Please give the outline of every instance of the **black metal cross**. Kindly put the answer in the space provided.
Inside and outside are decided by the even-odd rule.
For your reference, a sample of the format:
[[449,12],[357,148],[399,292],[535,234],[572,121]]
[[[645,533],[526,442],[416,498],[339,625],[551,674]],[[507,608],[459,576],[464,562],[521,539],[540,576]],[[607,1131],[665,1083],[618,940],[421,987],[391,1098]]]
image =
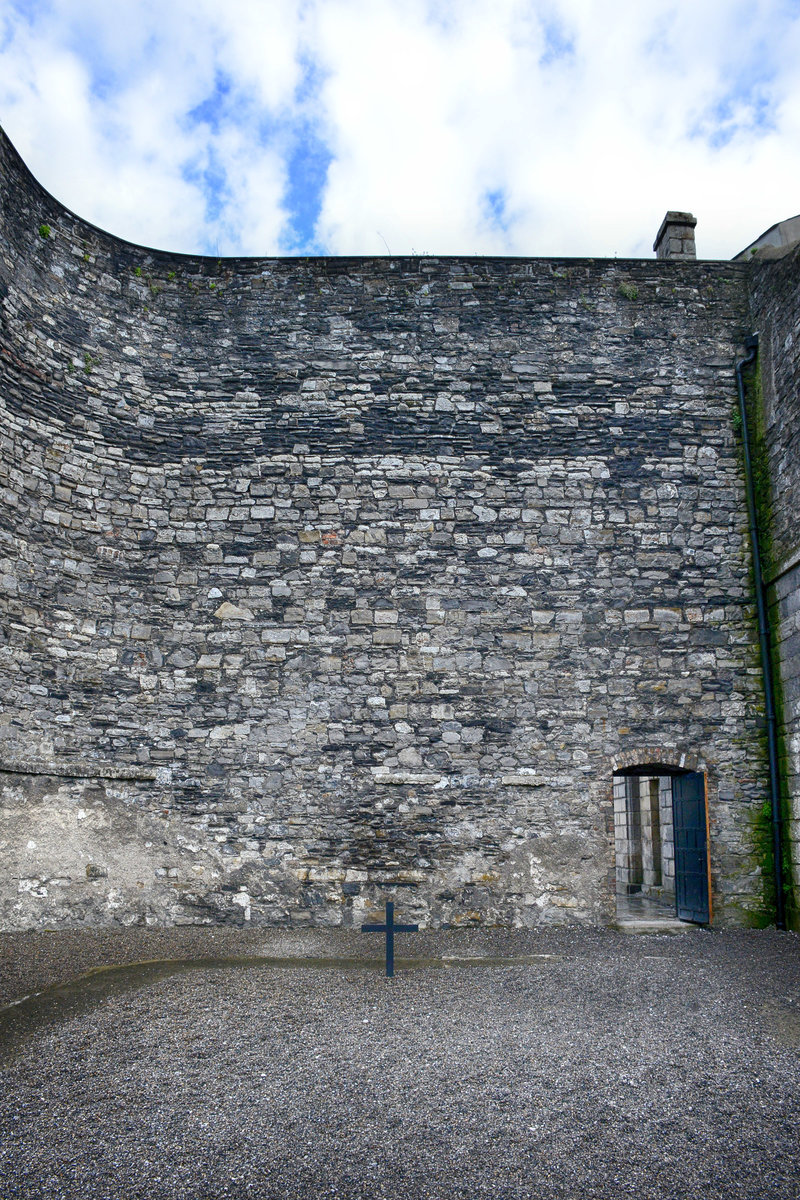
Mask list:
[[394,902],[387,901],[385,907],[385,924],[366,924],[361,927],[362,932],[386,932],[386,977],[393,977],[394,971],[394,932],[416,932],[419,928],[417,924],[394,924]]

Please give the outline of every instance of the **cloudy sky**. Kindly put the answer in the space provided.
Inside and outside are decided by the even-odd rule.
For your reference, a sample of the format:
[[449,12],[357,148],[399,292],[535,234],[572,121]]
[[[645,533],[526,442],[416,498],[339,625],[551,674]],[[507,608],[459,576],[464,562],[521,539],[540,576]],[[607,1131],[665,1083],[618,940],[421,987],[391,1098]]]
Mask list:
[[65,0],[0,0],[0,122],[39,181],[70,209],[115,234],[152,247],[213,254],[471,254],[648,256],[666,208],[691,210],[698,218],[698,254],[710,258],[729,258],[769,226],[800,211],[800,0]]

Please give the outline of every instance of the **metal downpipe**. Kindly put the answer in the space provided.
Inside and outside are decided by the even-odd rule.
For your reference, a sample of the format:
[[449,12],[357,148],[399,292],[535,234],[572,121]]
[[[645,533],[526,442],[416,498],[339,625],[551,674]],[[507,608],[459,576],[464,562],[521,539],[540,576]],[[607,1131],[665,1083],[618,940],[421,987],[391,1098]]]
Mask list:
[[753,334],[744,341],[749,354],[736,365],[736,374],[741,422],[749,528],[753,560],[754,582],[761,661],[764,685],[772,827],[776,916],[776,927],[782,931],[786,929],[782,852],[782,821],[780,801],[777,726],[774,699],[769,628],[767,620],[766,592],[762,572],[754,485],[743,376],[744,368],[755,362],[758,352],[758,334]]

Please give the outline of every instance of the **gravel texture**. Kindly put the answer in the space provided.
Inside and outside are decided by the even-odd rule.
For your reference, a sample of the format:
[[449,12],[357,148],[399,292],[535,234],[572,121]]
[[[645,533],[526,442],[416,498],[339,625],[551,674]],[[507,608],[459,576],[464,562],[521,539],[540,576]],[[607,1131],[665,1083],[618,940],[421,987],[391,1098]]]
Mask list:
[[800,1195],[800,943],[796,935],[764,931],[635,936],[606,931],[424,933],[398,937],[398,974],[389,982],[370,958],[381,950],[380,937],[348,933],[184,930],[0,935],[5,1000],[63,981],[94,964],[194,957],[194,965],[103,971],[74,987],[45,993],[0,1014],[4,1066],[0,1078],[0,1197],[95,1200],[341,1197],[517,1198],[586,1197],[791,1199]]

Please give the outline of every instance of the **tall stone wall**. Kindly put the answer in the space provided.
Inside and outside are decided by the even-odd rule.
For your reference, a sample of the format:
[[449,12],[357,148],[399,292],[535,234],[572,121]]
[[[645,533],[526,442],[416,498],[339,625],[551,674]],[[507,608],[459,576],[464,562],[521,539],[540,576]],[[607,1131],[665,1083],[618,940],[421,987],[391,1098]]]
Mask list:
[[767,468],[760,481],[768,511],[765,574],[769,587],[768,597],[771,607],[771,627],[778,663],[781,752],[788,848],[794,894],[789,897],[793,924],[798,924],[797,889],[800,878],[800,529],[797,522],[800,515],[800,247],[779,260],[751,264],[752,324],[760,332],[759,363],[763,426],[755,431]]
[[0,700],[4,925],[216,921],[355,923],[384,896],[395,896],[405,916],[436,924],[606,921],[614,914],[613,769],[639,761],[698,765],[708,773],[715,921],[751,920],[762,895],[752,827],[765,793],[760,682],[750,603],[742,489],[732,418],[735,362],[749,320],[741,264],[495,259],[216,260],[165,255],[123,243],[81,222],[42,191],[2,141],[0,464],[2,490]]

